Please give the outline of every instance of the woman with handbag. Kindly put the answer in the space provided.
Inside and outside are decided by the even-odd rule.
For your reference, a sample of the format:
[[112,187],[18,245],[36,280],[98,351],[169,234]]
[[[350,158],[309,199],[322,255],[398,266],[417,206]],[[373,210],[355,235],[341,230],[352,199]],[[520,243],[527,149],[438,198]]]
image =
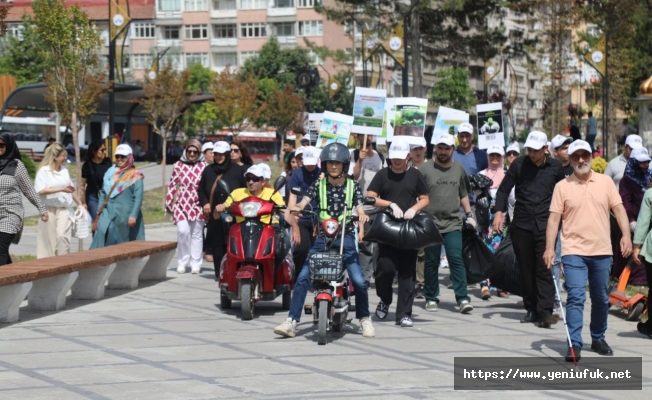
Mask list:
[[1,200],[0,205],[0,266],[12,263],[9,253],[9,248],[12,243],[18,244],[22,235],[24,211],[23,200],[21,194],[25,196],[39,211],[42,222],[47,222],[49,215],[46,208],[33,188],[26,168],[21,160],[21,156],[12,133],[8,131],[0,131],[0,196]]
[[91,249],[104,247],[130,241],[145,240],[143,215],[141,209],[144,189],[143,174],[133,166],[134,159],[131,147],[125,143],[116,147],[115,156],[116,164],[107,171],[103,179],[103,185],[99,196],[100,205],[92,229],[94,233]]
[[70,250],[70,242],[72,234],[73,214],[72,208],[73,204],[82,205],[74,187],[67,168],[64,164],[67,158],[67,153],[64,147],[58,143],[54,143],[46,149],[45,154],[35,178],[34,190],[40,195],[41,200],[46,207],[49,215],[47,224],[42,218],[38,223],[37,244],[37,258],[42,258],[68,254]]
[[217,281],[219,275],[219,271],[222,260],[226,252],[226,242],[228,234],[228,228],[222,220],[213,218],[213,212],[218,204],[223,204],[230,193],[226,193],[217,187],[217,183],[220,179],[227,183],[231,191],[240,188],[246,187],[245,174],[247,169],[232,162],[230,157],[231,151],[230,145],[224,141],[219,141],[215,143],[213,150],[214,158],[214,163],[205,167],[202,173],[197,192],[200,204],[203,205],[204,221],[208,221],[207,235],[208,245],[213,251],[215,273]]
[[82,185],[85,193],[81,200],[86,207],[93,221],[95,219],[99,205],[99,193],[103,183],[104,176],[107,171],[112,165],[111,160],[106,155],[106,147],[103,140],[94,141],[89,145],[86,160],[82,166]]
[[192,139],[187,143],[180,161],[176,162],[173,168],[166,198],[166,212],[172,215],[172,221],[177,225],[178,238],[177,257],[178,261],[177,272],[181,274],[186,272],[186,267],[190,265],[193,275],[201,272],[202,259],[203,233],[204,220],[202,207],[199,202],[197,191],[203,170],[206,166],[204,156],[201,152],[201,144],[198,140]]

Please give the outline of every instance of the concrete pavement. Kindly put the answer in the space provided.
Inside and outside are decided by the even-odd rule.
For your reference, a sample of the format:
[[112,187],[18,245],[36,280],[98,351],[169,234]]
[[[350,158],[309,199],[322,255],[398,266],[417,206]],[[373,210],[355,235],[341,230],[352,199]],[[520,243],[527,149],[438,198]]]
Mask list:
[[[401,328],[393,324],[395,306],[391,306],[387,321],[374,321],[377,338],[365,339],[357,331],[357,320],[341,334],[329,333],[329,344],[317,346],[316,329],[307,315],[298,326],[298,338],[285,339],[275,336],[271,330],[286,318],[286,312],[281,311],[280,301],[257,303],[254,321],[241,321],[236,301],[233,310],[221,312],[212,266],[205,262],[202,275],[177,275],[174,260],[169,266],[168,279],[163,282],[147,284],[134,291],[107,290],[107,297],[100,301],[68,301],[65,310],[58,312],[31,312],[25,307],[21,309],[21,322],[0,326],[0,399],[350,399],[359,398],[382,399],[503,399],[507,398],[522,399],[648,399],[652,385],[652,342],[636,333],[634,324],[615,314],[610,315],[607,339],[617,356],[643,357],[643,391],[621,392],[602,391],[586,392],[547,391],[475,392],[453,391],[453,361],[455,356],[499,357],[558,357],[567,351],[562,321],[549,330],[518,322],[523,315],[520,298],[480,300],[478,289],[470,291],[475,310],[469,315],[461,315],[454,307],[454,291],[446,289],[448,270],[441,268],[442,292],[440,312],[425,312],[423,299],[415,301],[414,328]],[[147,227],[147,239],[175,239],[174,226]],[[22,245],[10,247],[12,254],[21,254],[24,245],[29,248],[34,232],[26,231]],[[584,339],[590,344],[588,308],[585,314]],[[599,357],[585,345],[583,358]],[[372,288],[370,301],[372,310],[379,301]]]

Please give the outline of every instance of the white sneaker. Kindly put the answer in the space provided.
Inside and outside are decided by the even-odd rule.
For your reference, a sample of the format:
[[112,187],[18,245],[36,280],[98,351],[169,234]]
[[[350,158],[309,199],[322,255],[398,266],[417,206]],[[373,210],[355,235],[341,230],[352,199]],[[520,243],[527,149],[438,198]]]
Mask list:
[[433,301],[427,301],[425,307],[426,310],[429,311],[434,312],[438,311],[438,306],[437,302]]
[[473,310],[473,306],[471,305],[469,301],[465,300],[461,302],[459,306],[460,312],[465,314],[468,313]]
[[446,254],[445,256],[441,256],[440,261],[440,267],[443,268],[448,268],[449,266],[449,265]]
[[361,319],[360,320],[360,325],[362,332],[363,337],[375,337],[375,330],[369,317],[365,317]]
[[178,274],[184,274],[186,272],[186,268],[181,266],[180,265],[177,269]]
[[278,326],[274,329],[274,333],[278,335],[290,338],[294,338],[296,335],[296,321],[290,318],[289,318],[284,322]]
[[201,272],[201,268],[192,268],[191,273],[194,274],[199,274]]

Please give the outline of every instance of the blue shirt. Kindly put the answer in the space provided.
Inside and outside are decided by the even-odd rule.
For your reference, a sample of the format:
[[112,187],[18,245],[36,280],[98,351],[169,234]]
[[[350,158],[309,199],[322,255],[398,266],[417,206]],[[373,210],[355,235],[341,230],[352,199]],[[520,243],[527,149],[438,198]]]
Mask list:
[[[313,172],[309,172],[305,167],[301,167],[292,173],[287,188],[300,187],[303,193],[307,193],[312,183],[318,179],[321,172],[319,167],[316,167]],[[299,221],[307,224],[311,224],[311,218],[308,216],[301,216]],[[315,210],[319,208],[319,206],[315,199],[312,199],[310,206]],[[297,204],[302,201],[303,196],[297,196]]]
[[587,123],[587,135],[597,135],[597,131],[598,123],[597,119],[592,116],[588,118]]
[[[453,154],[453,160],[460,163],[469,177],[472,175],[484,170],[488,168],[488,157],[485,151],[481,150],[474,146],[472,151],[465,155],[459,148],[456,148]],[[469,199],[472,204],[474,203],[474,194],[468,187]]]

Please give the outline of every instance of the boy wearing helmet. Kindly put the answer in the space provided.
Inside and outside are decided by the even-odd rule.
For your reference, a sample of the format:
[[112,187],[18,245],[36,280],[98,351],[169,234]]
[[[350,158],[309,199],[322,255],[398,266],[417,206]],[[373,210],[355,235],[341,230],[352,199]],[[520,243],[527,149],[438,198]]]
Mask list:
[[[356,206],[359,222],[363,224],[369,220],[364,211],[362,194],[359,184],[346,176],[350,163],[350,153],[346,146],[338,143],[333,143],[326,146],[321,153],[321,169],[326,175],[327,179],[316,180],[311,185],[308,191],[299,203],[295,206],[286,210],[286,219],[292,226],[294,231],[299,229],[296,220],[291,216],[291,211],[300,211],[314,199],[320,208],[320,218],[334,218],[340,220],[347,218],[344,236],[332,245],[336,248],[340,246],[340,240],[344,240],[344,260],[356,294],[356,316],[360,321],[363,337],[375,337],[375,332],[369,317],[368,293],[364,277],[359,262],[358,254],[356,249],[354,228],[351,220],[352,208]],[[296,325],[300,319],[307,292],[310,286],[310,277],[307,259],[297,279],[292,296],[290,310],[287,320],[274,329],[274,333],[287,337],[296,337]],[[310,255],[324,248],[324,238],[318,237],[310,250]],[[292,237],[295,245],[301,237]],[[347,214],[343,215],[345,204],[347,209]],[[320,193],[327,193],[321,197]]]

